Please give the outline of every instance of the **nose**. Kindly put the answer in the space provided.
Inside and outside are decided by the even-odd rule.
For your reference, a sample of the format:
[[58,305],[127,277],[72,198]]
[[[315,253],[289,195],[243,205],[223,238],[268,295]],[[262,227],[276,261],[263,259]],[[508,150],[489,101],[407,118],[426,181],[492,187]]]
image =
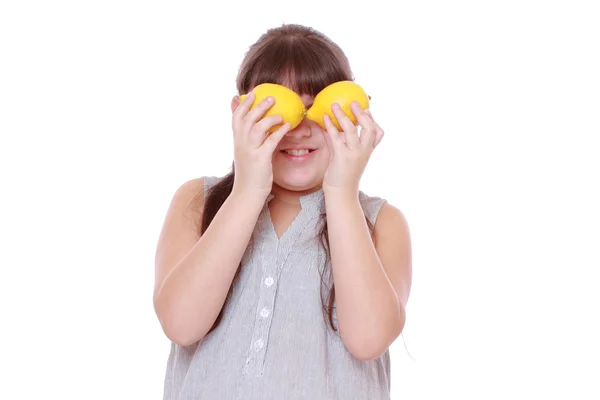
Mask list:
[[298,126],[292,130],[288,131],[285,136],[290,137],[300,138],[309,137],[311,136],[311,130],[308,122],[305,117]]

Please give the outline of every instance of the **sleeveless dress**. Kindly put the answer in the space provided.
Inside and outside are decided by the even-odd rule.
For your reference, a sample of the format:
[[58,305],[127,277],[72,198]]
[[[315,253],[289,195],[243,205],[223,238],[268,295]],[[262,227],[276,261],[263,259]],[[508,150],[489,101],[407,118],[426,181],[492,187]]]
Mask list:
[[[334,332],[324,318],[321,300],[321,272],[325,261],[325,252],[319,244],[318,233],[322,223],[321,214],[325,212],[324,193],[321,189],[300,198],[301,210],[282,237],[278,238],[270,218],[268,203],[274,196],[268,197],[258,219],[248,247],[242,259],[242,268],[238,279],[234,282],[231,300],[225,304],[222,319],[218,327],[197,343],[187,346],[171,343],[164,383],[164,400],[196,400],[200,399],[223,400],[308,400],[335,399],[390,400],[390,359],[388,351],[375,360],[359,360],[352,356],[344,346],[338,331]],[[372,225],[385,199],[368,196],[361,191],[359,195],[360,204]],[[221,178],[207,175],[204,179],[205,191]],[[324,295],[328,296],[331,280],[325,281]],[[333,319],[337,326],[336,312]]]

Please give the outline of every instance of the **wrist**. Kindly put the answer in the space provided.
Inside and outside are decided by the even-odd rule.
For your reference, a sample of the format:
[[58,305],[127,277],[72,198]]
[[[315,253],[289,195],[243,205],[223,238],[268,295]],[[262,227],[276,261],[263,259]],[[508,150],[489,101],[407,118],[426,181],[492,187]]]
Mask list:
[[332,186],[324,183],[322,184],[324,195],[331,198],[342,199],[358,199],[359,195],[359,190],[358,186]]
[[355,188],[337,187],[332,187],[328,188],[324,188],[325,205],[328,209],[328,213],[334,209],[339,210],[343,212],[346,212],[341,210],[346,210],[350,207],[351,208],[356,206],[360,207],[359,195],[359,191]]
[[234,186],[232,189],[231,196],[234,200],[248,205],[249,206],[254,205],[258,206],[262,206],[266,200],[270,192],[259,190],[255,190],[245,189],[238,187]]

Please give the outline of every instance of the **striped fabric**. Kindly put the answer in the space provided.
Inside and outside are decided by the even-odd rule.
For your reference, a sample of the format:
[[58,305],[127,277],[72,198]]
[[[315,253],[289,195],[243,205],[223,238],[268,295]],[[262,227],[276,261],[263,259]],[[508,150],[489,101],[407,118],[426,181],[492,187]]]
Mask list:
[[[172,343],[168,359],[164,385],[164,400],[196,400],[200,399],[223,400],[297,400],[344,399],[377,400],[390,399],[390,360],[388,351],[376,360],[361,361],[355,358],[345,349],[338,332],[333,332],[323,316],[320,293],[320,279],[319,270],[323,268],[325,253],[319,245],[317,234],[325,208],[323,189],[301,197],[301,211],[282,237],[278,238],[271,222],[267,205],[273,195],[267,198],[248,247],[243,257],[240,278],[234,285],[232,299],[225,305],[223,319],[217,328],[198,343],[188,346],[180,346]],[[385,199],[367,196],[361,190],[359,199],[366,216],[373,224]],[[215,183],[219,177],[204,177],[206,189]]]

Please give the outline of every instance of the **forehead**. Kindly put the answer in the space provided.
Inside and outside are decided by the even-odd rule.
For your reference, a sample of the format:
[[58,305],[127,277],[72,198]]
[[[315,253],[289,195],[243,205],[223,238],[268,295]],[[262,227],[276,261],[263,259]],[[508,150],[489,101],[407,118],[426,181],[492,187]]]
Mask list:
[[314,96],[304,93],[300,93],[297,88],[297,85],[291,83],[289,79],[285,79],[278,83],[292,90],[298,94],[306,107],[308,107],[312,104],[314,100]]
[[314,98],[314,97],[310,95],[306,94],[300,94],[300,97],[305,106],[308,107],[313,104]]
[[296,77],[293,72],[289,72],[285,74],[284,73],[284,77],[280,78],[278,83],[294,91],[303,99],[308,98],[312,99],[315,97],[310,95],[299,90],[300,84],[294,78]]

